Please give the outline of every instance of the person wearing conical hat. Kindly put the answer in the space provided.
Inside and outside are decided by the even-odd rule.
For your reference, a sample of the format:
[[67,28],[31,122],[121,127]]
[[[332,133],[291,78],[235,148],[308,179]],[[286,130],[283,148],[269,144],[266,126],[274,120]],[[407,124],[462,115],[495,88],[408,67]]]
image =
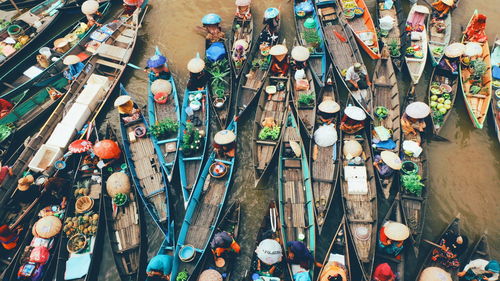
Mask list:
[[346,72],[345,79],[349,88],[350,89],[355,91],[358,90],[363,90],[368,89],[371,85],[368,74],[366,69],[361,63],[357,62],[356,63],[348,68]]
[[120,115],[120,119],[121,117],[125,123],[128,123],[137,120],[140,116],[140,111],[138,107],[132,100],[130,96],[126,95],[121,95],[115,100],[114,105],[117,109]]
[[208,74],[205,70],[205,62],[199,57],[198,53],[197,56],[189,61],[187,65],[187,68],[190,74],[189,80],[187,86],[187,90],[192,91],[203,90],[206,86],[209,80]]
[[213,146],[216,153],[220,156],[234,157],[235,156],[236,148],[236,135],[233,131],[229,130],[223,130],[218,132],[217,132],[214,137],[214,142]]
[[494,260],[489,261],[484,259],[479,258],[470,261],[464,268],[461,272],[457,273],[457,276],[465,280],[470,281],[482,281],[480,280],[494,281],[498,280],[499,276],[500,268],[498,261]]
[[233,50],[232,53],[232,58],[236,65],[240,67],[247,58],[247,53],[249,46],[245,39],[238,39],[234,44]]
[[410,135],[417,136],[424,131],[426,126],[425,119],[430,113],[431,111],[430,107],[426,104],[422,102],[413,102],[406,107],[405,112],[401,118],[402,131],[406,135]]
[[444,18],[454,7],[454,0],[437,0],[436,2],[432,3],[433,11],[433,16],[440,18]]
[[289,63],[288,50],[286,46],[281,44],[277,44],[271,48],[269,53],[272,57],[270,71],[270,75],[275,76],[282,77],[287,75],[288,73],[289,67]]
[[251,18],[252,17],[250,9],[251,0],[236,0],[235,3],[236,7],[237,5],[235,16],[236,17],[240,19],[245,21],[249,21]]
[[68,66],[68,69],[64,71],[63,75],[66,78],[70,81],[76,79],[84,68],[85,65],[83,64],[78,56],[74,55],[69,55],[64,58],[63,63]]
[[87,26],[90,27],[94,25],[101,26],[97,21],[99,17],[103,16],[102,15],[99,11],[99,2],[98,2],[94,0],[87,0],[82,4],[81,9],[82,13],[86,16],[88,23],[87,21]]
[[225,34],[220,26],[222,19],[219,15],[213,13],[209,13],[202,18],[203,29],[207,32],[206,39],[212,43],[217,42],[224,40],[225,36]]
[[392,221],[386,221],[380,229],[379,234],[378,246],[378,250],[390,256],[395,257],[399,256],[403,248],[404,241],[409,237],[410,233],[409,228],[405,225],[401,223]]
[[272,46],[276,44],[278,39],[278,35],[280,23],[279,9],[272,7],[266,9],[264,15],[264,21],[263,19],[264,28],[258,38],[257,43],[260,46],[261,52],[265,46],[266,47]]
[[326,95],[318,106],[317,114],[317,118],[323,123],[330,124],[333,122],[336,115],[340,110],[340,105],[332,99],[334,98]]
[[149,58],[147,62],[147,65],[144,69],[145,73],[149,71],[149,80],[152,82],[158,79],[169,80],[171,77],[171,73],[167,65],[167,58],[164,56],[155,54],[155,55]]
[[292,61],[292,68],[296,71],[305,69],[307,66],[307,61],[310,56],[310,54],[309,49],[303,46],[296,46],[292,49],[291,53]]
[[389,151],[383,151],[379,154],[375,155],[373,164],[382,179],[387,179],[394,175],[395,171],[400,170],[402,166],[402,163],[399,157],[396,153]]
[[382,263],[377,266],[374,271],[372,280],[375,281],[394,281],[396,280],[396,276],[388,263]]
[[340,129],[344,132],[350,134],[354,134],[363,129],[364,127],[364,121],[367,116],[365,112],[360,107],[349,105],[344,109],[344,115],[341,120]]

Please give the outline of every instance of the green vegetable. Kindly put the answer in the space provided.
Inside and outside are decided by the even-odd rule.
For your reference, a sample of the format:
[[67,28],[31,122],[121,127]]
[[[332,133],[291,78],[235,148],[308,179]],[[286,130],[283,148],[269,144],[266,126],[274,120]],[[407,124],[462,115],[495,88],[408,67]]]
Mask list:
[[223,59],[215,62],[207,61],[206,63],[207,67],[207,71],[211,76],[211,93],[214,98],[224,98],[227,89],[229,88],[228,81],[226,81],[226,77],[230,74],[229,64],[227,59]]
[[482,88],[476,85],[473,85],[470,89],[470,93],[475,95],[476,94],[480,92],[481,89]]
[[182,271],[180,272],[179,272],[176,278],[176,281],[187,281],[189,277],[188,273],[186,272],[188,271]]
[[158,139],[162,139],[167,138],[169,134],[177,132],[179,126],[178,122],[175,121],[169,118],[167,118],[162,121],[150,127],[149,130],[150,134],[157,138]]
[[315,94],[313,93],[306,93],[304,94],[300,94],[299,97],[298,101],[299,105],[306,106],[310,105],[314,102],[315,98]]
[[194,153],[200,149],[201,147],[201,137],[200,133],[198,129],[194,128],[194,126],[191,122],[187,122],[183,137],[182,143],[180,149],[183,151],[184,155],[190,155]]
[[260,130],[258,137],[261,140],[271,139],[272,140],[278,140],[280,134],[281,128],[280,126],[273,126],[272,128],[270,127],[265,127]]
[[12,132],[12,128],[7,125],[0,125],[0,142],[4,141],[6,139],[10,136]]
[[403,188],[404,186],[405,190],[418,196],[421,196],[424,185],[421,181],[421,179],[420,175],[416,174],[408,174],[410,175],[403,174],[401,177]]
[[302,34],[306,43],[310,45],[311,47],[316,48],[321,44],[321,37],[318,35],[316,30],[314,29],[306,29]]

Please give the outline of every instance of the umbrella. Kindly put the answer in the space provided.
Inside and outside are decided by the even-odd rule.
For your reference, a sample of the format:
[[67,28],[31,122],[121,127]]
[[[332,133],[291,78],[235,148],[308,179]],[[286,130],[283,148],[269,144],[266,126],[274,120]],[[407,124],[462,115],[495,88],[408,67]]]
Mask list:
[[442,269],[438,267],[426,267],[422,272],[420,276],[419,281],[452,281],[451,275],[449,273]]
[[144,0],[123,0],[124,4],[131,6],[141,6],[143,4]]
[[464,54],[469,57],[481,55],[483,51],[482,48],[481,44],[480,44],[476,42],[470,42],[465,45],[465,46]]
[[155,55],[148,59],[147,64],[148,67],[153,68],[159,67],[164,65],[167,61],[166,57],[165,57],[161,55]]
[[444,53],[445,51],[445,56],[451,58],[456,58],[462,56],[465,50],[465,45],[461,43],[453,43],[445,48]]
[[120,158],[121,154],[121,151],[118,145],[115,141],[105,139],[96,143],[93,148],[94,153],[100,158],[103,159],[116,159]]
[[90,140],[79,139],[79,140],[74,141],[70,144],[68,148],[70,152],[75,153],[81,153],[89,151],[92,147],[92,142],[88,141]]
[[258,258],[263,262],[269,265],[272,265],[276,263],[281,261],[283,256],[282,252],[282,248],[280,244],[275,240],[271,239],[266,239],[262,241],[261,241],[255,251],[257,255]]
[[337,142],[338,138],[337,133],[335,129],[335,125],[333,124],[329,124],[331,125],[323,125],[317,129],[314,133],[314,140],[317,145],[321,147],[327,147],[332,145]]

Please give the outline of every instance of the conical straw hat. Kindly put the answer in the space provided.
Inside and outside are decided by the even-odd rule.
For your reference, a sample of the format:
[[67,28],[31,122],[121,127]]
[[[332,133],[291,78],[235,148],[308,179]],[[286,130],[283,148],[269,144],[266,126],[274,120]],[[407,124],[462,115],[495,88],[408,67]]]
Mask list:
[[297,61],[302,62],[306,61],[310,56],[310,54],[309,49],[303,46],[296,46],[292,49],[291,54],[292,58]]
[[249,45],[247,41],[243,39],[240,39],[234,42],[234,46],[242,46],[244,50],[248,49]]
[[218,131],[214,137],[215,144],[216,143],[220,145],[226,145],[231,143],[235,141],[236,140],[236,136],[234,132],[230,130],[223,130],[219,132]]
[[344,111],[347,116],[352,119],[357,121],[361,121],[365,120],[367,116],[363,109],[359,108],[361,107],[353,106],[347,106]]
[[405,225],[397,222],[391,221],[390,221],[386,223],[385,227],[384,232],[389,239],[396,241],[403,241],[409,237],[410,233],[410,232],[409,228]]
[[381,153],[381,157],[384,163],[385,163],[391,168],[395,170],[400,170],[402,166],[402,162],[398,155],[396,153],[389,151],[382,151]]
[[430,108],[426,103],[422,102],[414,102],[410,104],[406,108],[405,112],[409,117],[417,119],[422,119],[426,117],[430,114],[431,109]]
[[116,107],[121,106],[129,102],[130,100],[131,102],[131,97],[127,95],[122,95],[120,96],[115,100],[114,105]]
[[197,54],[197,57],[192,59],[188,62],[187,67],[188,71],[192,73],[200,73],[205,67],[205,63]]
[[99,8],[99,4],[97,1],[93,0],[88,0],[84,2],[81,7],[82,13],[86,15],[90,15],[95,13],[97,12]]
[[279,44],[272,47],[269,52],[271,56],[277,56],[284,55],[288,53],[288,50],[286,46],[284,45]]
[[198,281],[223,281],[223,278],[221,274],[217,271],[213,269],[206,269],[208,270],[204,270],[200,275],[198,279]]
[[444,270],[438,267],[426,267],[422,272],[418,281],[452,281],[452,278],[450,274]]
[[462,56],[465,50],[465,45],[461,43],[454,43],[446,47],[444,52],[446,57],[452,58],[456,58]]
[[122,172],[116,172],[109,176],[106,183],[106,188],[107,192],[110,197],[114,197],[119,193],[127,194],[129,193],[131,188],[130,181],[129,177],[124,173]]
[[298,143],[294,141],[290,141],[290,145],[292,150],[296,156],[296,157],[300,157],[301,155],[301,147]]
[[343,151],[345,157],[349,160],[353,158],[357,157],[361,155],[363,151],[362,147],[360,143],[354,140],[349,140],[344,142]]
[[162,79],[156,79],[151,85],[151,92],[154,94],[156,94],[160,92],[170,94],[172,91],[172,86],[170,82],[166,80]]
[[340,109],[340,105],[336,102],[331,99],[325,99],[327,100],[323,100],[318,106],[319,111],[326,113],[335,113],[339,111]]
[[69,55],[64,58],[63,63],[66,65],[72,65],[77,63],[80,62],[80,58],[78,56],[74,55]]
[[47,239],[51,238],[58,234],[61,230],[62,226],[61,220],[59,218],[49,215],[51,216],[47,216],[40,219],[36,222],[33,230],[33,234],[38,237],[42,238]]

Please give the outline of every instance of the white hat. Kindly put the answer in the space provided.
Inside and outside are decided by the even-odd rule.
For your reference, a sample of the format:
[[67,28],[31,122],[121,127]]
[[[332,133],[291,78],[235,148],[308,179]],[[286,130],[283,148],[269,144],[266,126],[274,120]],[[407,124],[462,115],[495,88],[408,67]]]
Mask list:
[[69,55],[64,58],[63,63],[66,65],[72,65],[77,63],[80,62],[80,58],[78,56],[74,55]]
[[387,237],[392,240],[397,241],[403,241],[409,237],[410,233],[410,232],[409,228],[405,225],[398,222],[390,221],[389,221],[385,224],[384,228],[384,232]]
[[286,46],[285,45],[277,44],[270,49],[269,53],[273,56],[277,56],[284,55],[288,53],[288,50]]
[[162,79],[156,79],[151,85],[151,92],[154,94],[156,94],[160,92],[170,94],[172,91],[172,86],[170,82],[166,80]]
[[249,45],[247,41],[243,39],[240,39],[234,42],[234,47],[241,46],[242,46],[244,50],[248,49]]
[[236,0],[235,3],[235,5],[240,6],[249,6],[251,4],[251,0]]
[[205,269],[200,275],[198,279],[200,281],[223,281],[223,277],[222,276],[217,270],[211,269]]
[[236,136],[234,132],[230,130],[223,130],[219,132],[218,131],[214,137],[215,144],[216,143],[220,145],[226,145],[231,143],[235,141],[236,140]]
[[422,5],[416,5],[415,10],[415,12],[418,12],[424,14],[429,14],[430,12],[428,8],[426,6]]
[[310,53],[308,48],[301,46],[296,46],[292,49],[291,54],[292,58],[297,61],[302,62],[306,61],[310,56]]
[[426,267],[422,272],[418,281],[451,281],[453,280],[450,274],[444,270],[438,267]]
[[82,13],[86,15],[90,15],[95,13],[97,12],[99,8],[99,4],[97,1],[93,0],[88,0],[84,2],[81,7]]
[[129,102],[130,100],[131,102],[131,97],[127,95],[122,95],[120,96],[115,100],[114,105],[116,107],[121,106]]
[[323,100],[318,106],[318,110],[325,113],[335,113],[339,111],[340,109],[340,105],[336,102],[335,101],[330,99],[325,99],[327,100]]
[[360,107],[349,105],[351,106],[347,106],[344,111],[347,116],[352,119],[357,121],[361,121],[365,120],[367,116],[363,109],[360,108]]
[[453,43],[445,48],[444,52],[446,57],[452,58],[456,58],[461,56],[464,53],[465,49],[465,45],[461,43]]
[[422,119],[426,117],[430,114],[431,110],[429,106],[426,103],[422,102],[413,102],[406,107],[405,112],[409,117],[417,119]]
[[353,158],[357,157],[361,155],[363,151],[363,149],[361,145],[358,141],[352,140],[348,140],[344,142],[343,151],[344,156],[349,160]]
[[471,56],[469,57],[481,55],[483,51],[483,48],[480,43],[476,42],[470,42],[465,45],[464,54],[467,56]]
[[205,63],[201,58],[197,57],[192,59],[188,62],[187,67],[188,71],[192,73],[200,73],[205,67]]
[[391,168],[395,170],[400,170],[402,166],[402,162],[398,155],[395,153],[391,151],[382,151],[381,153],[381,157],[384,163],[385,163]]

